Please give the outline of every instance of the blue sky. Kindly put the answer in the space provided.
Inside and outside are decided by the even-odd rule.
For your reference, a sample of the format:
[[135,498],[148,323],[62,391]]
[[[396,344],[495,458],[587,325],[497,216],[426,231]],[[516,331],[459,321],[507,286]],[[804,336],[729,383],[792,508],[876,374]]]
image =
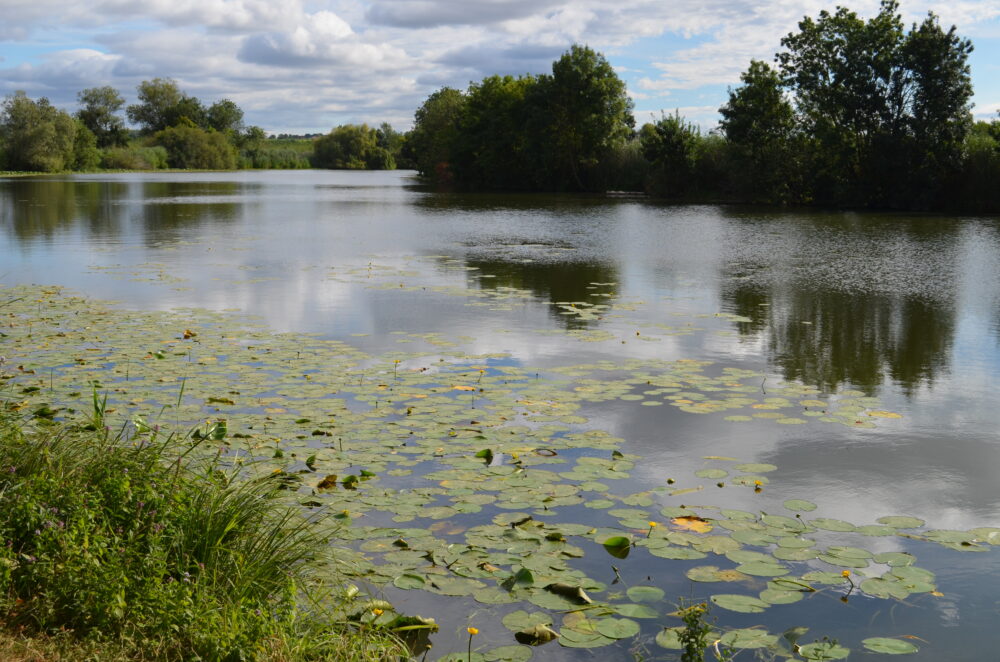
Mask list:
[[[45,96],[66,110],[75,110],[76,92],[87,87],[113,85],[132,103],[137,83],[156,76],[176,79],[183,90],[208,102],[229,97],[246,110],[247,121],[273,132],[325,132],[337,124],[388,121],[400,129],[409,127],[415,108],[434,90],[446,85],[462,88],[490,73],[541,73],[573,43],[585,43],[605,54],[629,86],[639,123],[674,109],[707,129],[716,124],[717,110],[751,58],[770,60],[800,19],[835,5],[815,0],[515,0],[123,0],[0,0],[0,96],[24,89],[32,97]],[[955,24],[977,47],[971,58],[977,118],[995,117],[1000,107],[1000,3],[996,0],[955,0],[951,2],[903,1],[901,10],[908,24],[934,10],[946,27]],[[858,0],[849,6],[865,17],[877,12],[878,0]]]

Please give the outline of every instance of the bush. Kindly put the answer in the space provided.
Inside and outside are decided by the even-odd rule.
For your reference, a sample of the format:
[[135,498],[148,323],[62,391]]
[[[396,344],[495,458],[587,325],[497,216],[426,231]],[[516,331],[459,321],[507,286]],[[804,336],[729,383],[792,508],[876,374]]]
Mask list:
[[149,170],[164,169],[168,167],[167,154],[165,148],[158,146],[150,147],[130,146],[128,147],[115,147],[102,150],[100,166],[105,169],[114,170]]
[[[294,659],[341,659],[353,656],[357,643],[347,625],[303,610],[299,601],[312,571],[329,559],[329,546],[308,521],[278,498],[281,477],[239,479],[216,461],[181,463],[176,445],[154,439],[125,443],[104,433],[57,427],[55,432],[29,435],[8,421],[0,421],[0,537],[0,605],[7,630],[44,636],[69,630],[83,642],[103,641],[143,659],[197,660]],[[376,650],[356,659],[394,659],[402,651],[391,634],[367,635]]]
[[171,126],[156,133],[153,140],[154,144],[166,148],[168,162],[171,168],[188,169],[228,170],[236,168],[236,151],[223,134],[215,131],[206,131],[195,126],[185,125]]

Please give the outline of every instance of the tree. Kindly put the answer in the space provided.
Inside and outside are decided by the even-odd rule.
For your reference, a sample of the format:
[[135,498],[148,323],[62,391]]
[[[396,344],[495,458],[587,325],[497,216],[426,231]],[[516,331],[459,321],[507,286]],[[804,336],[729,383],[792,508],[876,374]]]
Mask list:
[[414,125],[408,136],[407,143],[409,153],[412,157],[421,175],[446,182],[452,179],[451,163],[459,135],[459,125],[466,101],[465,96],[459,91],[453,88],[445,87],[433,93],[415,112]]
[[552,76],[541,76],[532,90],[534,125],[544,127],[542,132],[534,131],[535,148],[544,148],[546,152],[541,164],[543,169],[539,174],[549,182],[547,188],[588,190],[587,174],[612,147],[622,143],[631,136],[634,125],[631,100],[627,95],[625,85],[605,58],[588,47],[575,45],[552,65]]
[[534,77],[491,76],[469,87],[460,122],[460,133],[455,156],[457,177],[463,185],[474,188],[509,189],[526,189],[534,187],[530,169],[525,167],[526,160],[530,158],[530,137],[527,131],[526,94],[537,83]]
[[139,103],[127,106],[127,115],[132,122],[141,126],[143,134],[151,134],[173,125],[175,117],[175,109],[184,97],[173,79],[155,78],[153,80],[141,82],[137,87]]
[[391,153],[386,149],[378,145],[378,131],[363,125],[345,125],[337,127],[328,134],[314,141],[314,162],[317,167],[337,169],[395,169],[395,162]]
[[190,169],[207,169],[222,170],[233,169],[237,166],[235,150],[223,134],[213,131],[207,131],[191,125],[178,125],[161,130],[154,135],[153,142],[165,148],[169,165],[173,168]]
[[749,69],[741,75],[742,86],[729,90],[729,101],[718,110],[722,117],[720,127],[733,152],[737,167],[748,190],[742,192],[756,202],[787,202],[792,196],[788,184],[795,174],[791,167],[794,157],[792,142],[795,128],[795,114],[791,104],[785,95],[780,74],[764,62],[752,60]]
[[125,103],[124,99],[115,88],[108,86],[84,89],[78,93],[78,100],[83,106],[75,115],[95,137],[97,146],[101,148],[115,146],[121,146],[126,144],[128,136],[123,119],[118,115]]
[[786,51],[777,55],[784,84],[793,90],[805,131],[817,141],[818,157],[812,167],[819,174],[814,184],[820,198],[848,204],[901,205],[916,196],[926,196],[929,184],[943,180],[968,129],[969,102],[972,90],[967,59],[972,49],[971,43],[956,36],[954,28],[944,33],[933,14],[906,34],[896,0],[882,0],[879,13],[866,22],[842,6],[833,15],[823,10],[816,21],[807,17],[799,23],[799,32],[787,35],[781,42]]
[[700,131],[697,126],[687,122],[676,112],[672,115],[662,115],[658,122],[645,124],[640,131],[640,138],[644,156],[654,167],[654,181],[652,187],[659,195],[674,196],[682,196],[694,190],[694,174]]
[[27,97],[22,90],[5,98],[0,108],[0,141],[7,168],[14,170],[49,172],[61,171],[73,167],[75,158],[75,142],[78,124],[70,115],[53,107],[45,97],[41,98],[36,102]]
[[243,130],[244,126],[243,121],[244,113],[237,104],[228,99],[222,99],[212,104],[205,113],[206,127],[235,136]]

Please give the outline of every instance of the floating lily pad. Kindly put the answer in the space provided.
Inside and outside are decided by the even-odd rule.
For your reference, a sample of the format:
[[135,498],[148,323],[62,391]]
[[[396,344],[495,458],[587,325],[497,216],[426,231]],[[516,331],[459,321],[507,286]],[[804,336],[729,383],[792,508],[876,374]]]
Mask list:
[[832,642],[814,642],[816,643],[807,644],[800,646],[799,653],[804,659],[814,661],[843,659],[849,656],[851,650]]
[[868,650],[878,653],[889,654],[895,655],[916,653],[919,649],[917,646],[909,642],[898,639],[882,637],[865,638],[861,643]]
[[798,499],[791,499],[784,501],[783,506],[789,510],[799,512],[810,512],[817,509],[817,505],[809,501]]
[[733,611],[744,613],[759,613],[765,611],[769,604],[757,598],[751,596],[736,594],[719,594],[711,596],[711,601],[720,607]]
[[598,620],[595,627],[598,633],[613,639],[622,639],[632,637],[639,633],[640,629],[639,624],[634,621],[628,619],[610,618],[605,618]]
[[719,643],[727,647],[737,649],[747,649],[766,648],[774,645],[779,640],[777,636],[769,634],[767,631],[758,629],[740,629],[728,631],[721,636]]
[[626,592],[627,596],[634,602],[658,602],[664,598],[665,592],[660,588],[652,586],[632,586]]
[[899,529],[919,528],[925,524],[924,520],[912,517],[904,516],[885,516],[877,519],[876,521],[881,524]]

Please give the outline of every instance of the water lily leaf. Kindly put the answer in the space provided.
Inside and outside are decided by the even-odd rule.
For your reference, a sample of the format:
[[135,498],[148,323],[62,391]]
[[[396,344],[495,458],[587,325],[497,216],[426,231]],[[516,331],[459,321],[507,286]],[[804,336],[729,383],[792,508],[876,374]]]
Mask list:
[[548,591],[559,596],[566,598],[577,604],[593,604],[592,600],[581,587],[567,584],[559,582],[555,582],[543,587]]
[[619,615],[631,618],[658,618],[661,613],[646,604],[636,604],[622,603],[624,604],[611,605],[611,609]]
[[398,588],[403,589],[422,589],[426,587],[426,582],[422,576],[411,574],[404,574],[397,577],[393,580],[393,584]]
[[632,544],[630,539],[624,536],[616,536],[607,539],[602,543],[605,550],[611,555],[616,558],[623,559],[627,557],[630,553]]
[[745,574],[756,576],[769,577],[773,577],[787,574],[791,571],[786,567],[773,562],[754,561],[742,564],[737,566],[736,570]]
[[695,549],[670,545],[670,546],[657,547],[648,549],[650,554],[661,558],[676,560],[693,560],[705,558],[706,554]]
[[791,604],[802,600],[805,594],[801,591],[793,590],[785,590],[769,588],[759,593],[759,597],[763,601],[773,605],[780,604]]
[[925,524],[924,520],[913,517],[903,516],[886,516],[876,519],[877,522],[884,525],[900,529],[919,528]]
[[[539,646],[559,638],[560,634],[553,630],[547,624],[538,624],[516,632],[514,636],[519,643],[531,646]],[[517,658],[520,659],[530,659],[530,654],[528,658]],[[496,658],[500,660],[505,658]]]
[[715,566],[698,566],[686,570],[686,576],[693,581],[702,582],[713,582],[740,581],[749,580],[750,577],[736,570],[728,569],[722,570]]
[[893,654],[907,654],[916,653],[919,649],[917,646],[909,642],[897,639],[882,637],[875,637],[862,640],[862,645],[867,649],[876,653]]
[[710,596],[711,601],[720,607],[733,611],[744,613],[759,613],[765,611],[769,604],[757,598],[751,596],[735,594],[719,594]]
[[818,518],[809,521],[809,524],[820,529],[836,532],[850,532],[856,529],[855,525],[842,520],[830,518]]
[[903,552],[885,552],[874,555],[874,562],[888,565],[891,567],[899,567],[912,565],[916,561],[916,557],[911,554]]
[[518,610],[505,615],[501,620],[504,626],[510,630],[515,632],[531,628],[537,625],[550,625],[553,623],[552,618],[549,614],[541,612],[527,612],[522,610]]
[[[500,647],[490,650],[483,654],[483,659],[487,662],[526,662],[531,659],[532,655],[531,649],[520,645],[509,645]],[[517,638],[517,633],[514,637]]]
[[883,599],[894,598],[902,600],[909,596],[910,592],[903,584],[898,581],[888,581],[882,578],[868,578],[863,581],[860,586],[861,590],[870,595]]
[[680,640],[680,634],[684,631],[685,627],[672,627],[662,629],[655,638],[656,643],[661,647],[672,650],[680,650],[684,647]]
[[783,502],[784,507],[789,510],[799,512],[810,512],[817,509],[817,505],[814,503],[809,501],[798,499],[790,499]]
[[699,533],[706,533],[713,528],[709,521],[700,517],[692,515],[675,517],[670,522],[682,530],[687,530]]
[[799,648],[799,653],[805,660],[833,660],[842,659],[848,657],[851,650],[832,642],[816,642],[804,645]]
[[598,633],[613,639],[622,639],[632,637],[639,633],[640,627],[637,622],[627,619],[605,618],[598,621],[595,626]]
[[744,464],[736,465],[735,468],[746,473],[766,473],[775,471],[779,468],[775,465],[767,463],[746,463]]
[[627,596],[634,602],[657,602],[663,599],[665,595],[663,589],[651,586],[632,586],[626,592]]
[[695,472],[695,476],[708,479],[716,479],[723,478],[729,475],[728,471],[720,469],[703,469]]
[[729,631],[722,635],[718,643],[731,648],[740,649],[749,649],[764,648],[772,646],[777,642],[778,637],[760,629],[740,629]]

